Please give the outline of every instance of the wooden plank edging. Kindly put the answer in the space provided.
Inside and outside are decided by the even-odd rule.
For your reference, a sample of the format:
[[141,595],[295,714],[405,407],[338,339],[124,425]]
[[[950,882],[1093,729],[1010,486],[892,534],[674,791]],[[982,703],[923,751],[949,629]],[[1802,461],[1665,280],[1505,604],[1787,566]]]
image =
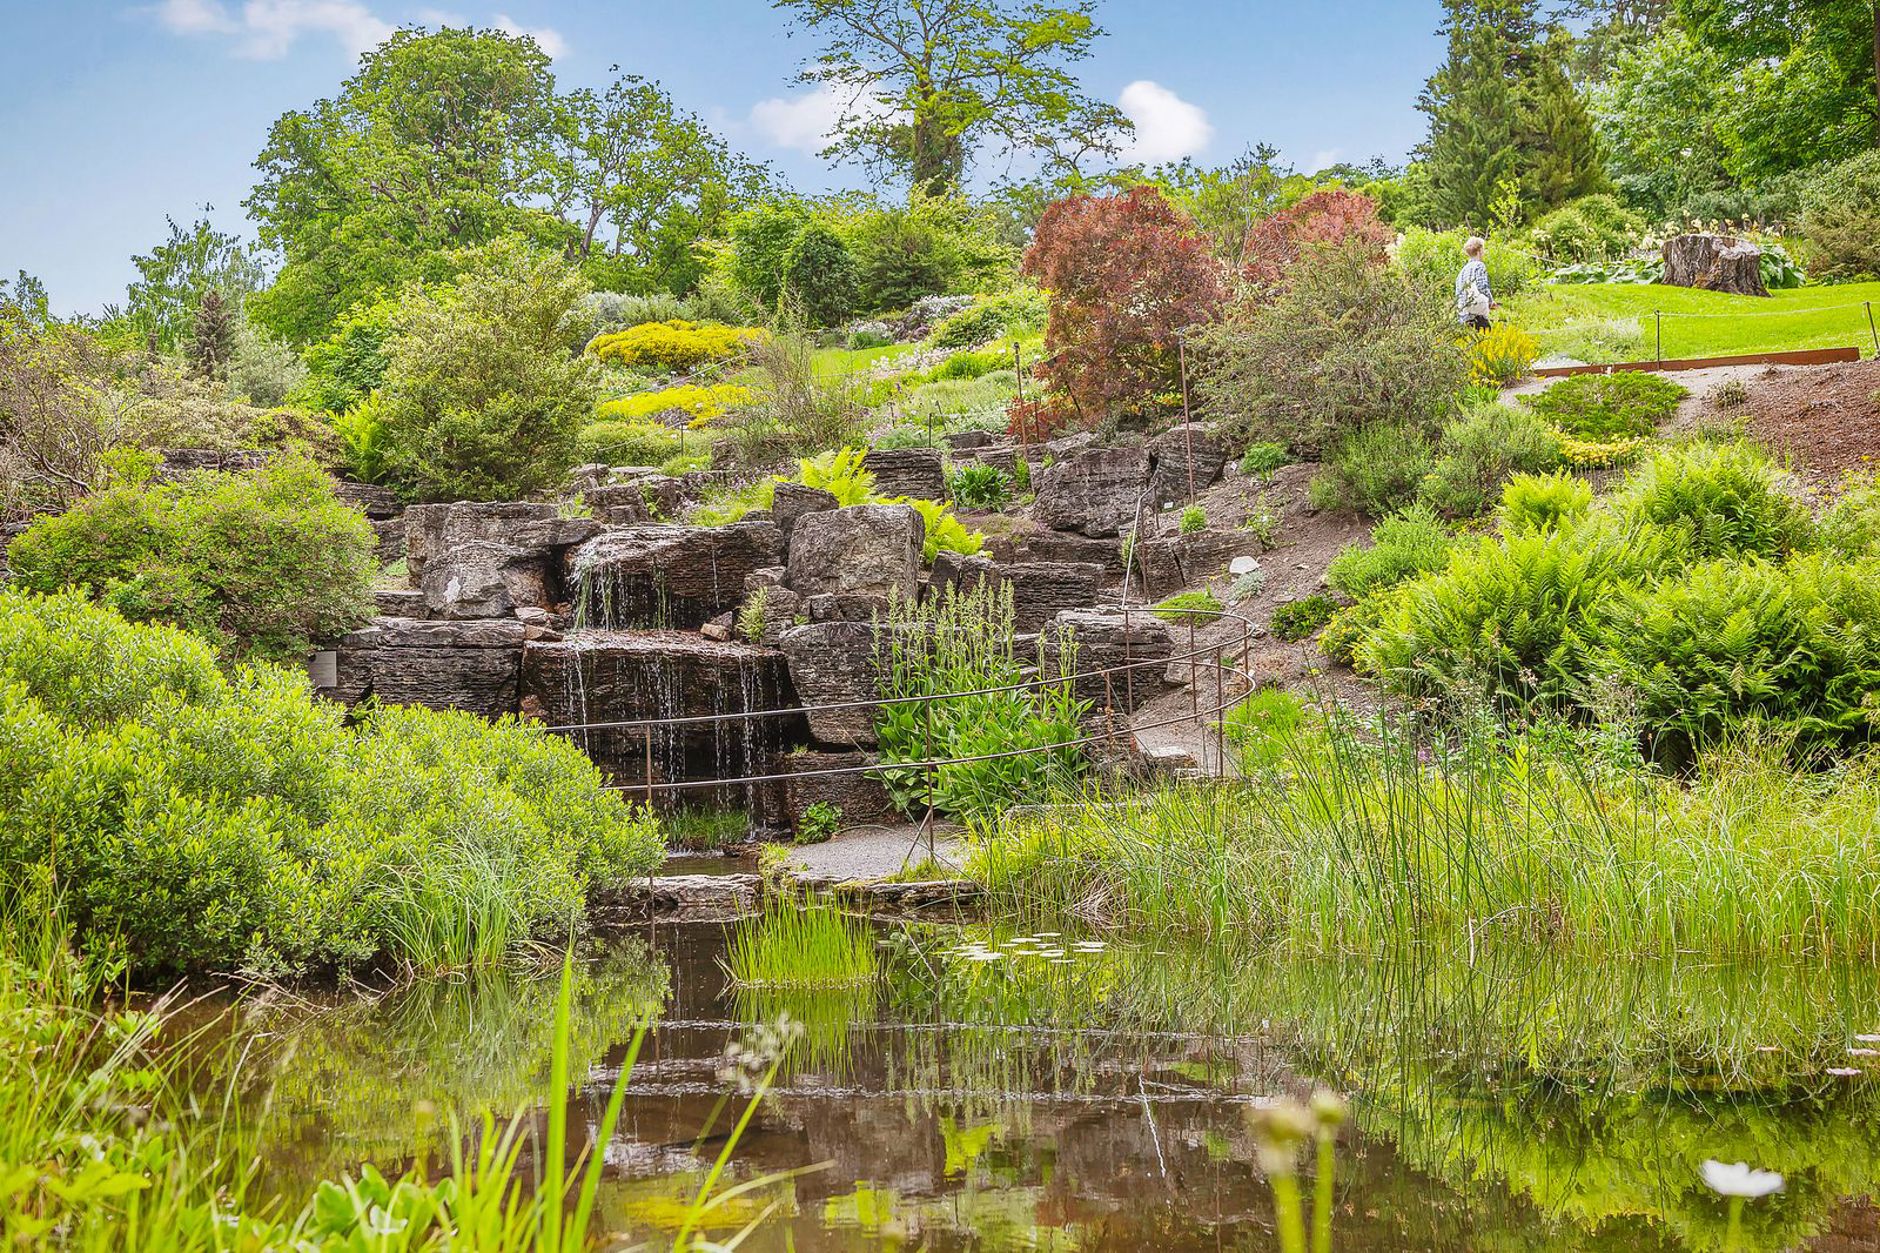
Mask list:
[[1535,377],[1548,378],[1590,373],[1608,373],[1617,371],[1672,372],[1756,364],[1810,366],[1856,362],[1860,360],[1860,349],[1853,347],[1842,347],[1675,360],[1551,367],[1533,370]]

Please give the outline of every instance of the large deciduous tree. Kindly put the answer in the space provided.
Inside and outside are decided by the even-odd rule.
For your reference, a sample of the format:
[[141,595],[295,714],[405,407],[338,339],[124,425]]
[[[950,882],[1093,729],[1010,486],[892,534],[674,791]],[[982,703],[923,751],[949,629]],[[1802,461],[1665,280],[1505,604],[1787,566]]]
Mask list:
[[989,148],[1054,152],[1093,145],[1112,151],[1130,125],[1119,110],[1084,95],[1069,67],[1086,56],[1101,30],[1093,18],[1097,0],[1051,5],[1038,0],[775,0],[776,7],[789,10],[804,29],[823,40],[823,53],[802,72],[805,81],[836,93],[842,109],[825,156],[861,158],[875,168],[907,176],[915,189],[937,197],[957,190],[974,156]]
[[412,278],[445,278],[442,258],[531,225],[525,199],[548,191],[559,116],[548,58],[532,39],[485,31],[447,29],[431,33],[403,29],[368,54],[335,98],[278,119],[256,164],[262,177],[247,202],[266,242],[282,250],[286,263],[274,287],[254,302],[261,321],[283,336],[301,343],[321,335],[346,308],[381,288],[393,288]]
[[1226,298],[1225,271],[1191,223],[1153,188],[1142,187],[1114,196],[1079,196],[1054,204],[1042,215],[1022,269],[1050,293],[1050,310],[1042,375],[1088,422],[1139,412],[1159,394],[1180,388],[1180,339],[1216,318]]
[[146,253],[131,258],[139,277],[129,285],[125,306],[106,311],[110,320],[145,344],[163,352],[177,347],[190,337],[197,308],[209,292],[216,291],[237,304],[266,281],[265,269],[238,236],[217,230],[206,217],[185,228],[172,219],[166,219],[170,236]]

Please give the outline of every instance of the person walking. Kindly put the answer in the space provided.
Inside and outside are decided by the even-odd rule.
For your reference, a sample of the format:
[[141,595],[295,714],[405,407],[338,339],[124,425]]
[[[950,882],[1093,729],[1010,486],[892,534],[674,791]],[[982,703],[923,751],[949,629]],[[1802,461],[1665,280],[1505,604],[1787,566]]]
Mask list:
[[1481,236],[1470,236],[1463,246],[1468,259],[1455,280],[1455,297],[1458,320],[1464,327],[1485,331],[1490,325],[1490,312],[1498,306],[1494,300],[1487,269],[1484,261],[1485,241]]

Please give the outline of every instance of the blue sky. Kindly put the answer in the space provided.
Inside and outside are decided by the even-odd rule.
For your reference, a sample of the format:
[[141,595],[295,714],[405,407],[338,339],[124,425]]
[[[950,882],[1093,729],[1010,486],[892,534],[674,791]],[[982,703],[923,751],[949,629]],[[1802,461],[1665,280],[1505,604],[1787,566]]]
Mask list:
[[[58,312],[92,311],[120,297],[133,272],[128,258],[162,239],[166,213],[187,222],[207,203],[220,226],[252,233],[241,208],[267,128],[279,114],[333,94],[362,49],[400,23],[448,21],[534,32],[553,57],[560,85],[600,84],[613,64],[655,79],[752,157],[770,161],[802,191],[867,184],[859,170],[828,167],[813,154],[824,114],[792,77],[813,46],[763,0],[420,0],[0,0],[0,276],[22,268],[45,279]],[[1080,71],[1087,89],[1136,116],[1145,158],[1194,154],[1223,161],[1256,141],[1271,142],[1302,168],[1378,155],[1399,159],[1422,134],[1414,98],[1440,54],[1437,0],[1105,0],[1101,18],[1109,33]]]

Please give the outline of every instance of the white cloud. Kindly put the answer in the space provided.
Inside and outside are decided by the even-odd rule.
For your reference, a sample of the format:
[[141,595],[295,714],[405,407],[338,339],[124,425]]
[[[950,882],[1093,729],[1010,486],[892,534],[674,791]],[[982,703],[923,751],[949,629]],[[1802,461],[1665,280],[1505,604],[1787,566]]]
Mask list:
[[159,23],[175,33],[190,35],[218,35],[232,37],[234,52],[246,58],[270,60],[283,58],[303,35],[330,35],[349,55],[357,56],[390,36],[394,28],[357,0],[246,0],[235,13],[221,0],[165,0],[154,10]]
[[887,117],[891,112],[872,95],[864,94],[858,99],[852,90],[824,82],[809,92],[789,97],[774,97],[760,101],[751,108],[748,123],[759,135],[775,146],[816,153],[830,143],[837,123],[851,108],[868,116]]
[[1213,139],[1214,129],[1204,109],[1182,99],[1172,91],[1151,80],[1139,80],[1126,85],[1116,104],[1134,125],[1134,133],[1123,146],[1121,157],[1125,162],[1151,164],[1177,160],[1199,153]]
[[155,9],[160,23],[172,31],[185,34],[228,33],[237,29],[237,25],[219,0],[166,0]]
[[559,59],[568,49],[567,41],[558,31],[550,27],[527,28],[521,25],[505,14],[500,13],[495,16],[493,24],[495,29],[513,37],[528,36],[533,38],[542,51],[551,59]]
[[1324,170],[1338,163],[1342,155],[1342,150],[1337,148],[1329,148],[1315,153],[1303,172],[1314,173]]

